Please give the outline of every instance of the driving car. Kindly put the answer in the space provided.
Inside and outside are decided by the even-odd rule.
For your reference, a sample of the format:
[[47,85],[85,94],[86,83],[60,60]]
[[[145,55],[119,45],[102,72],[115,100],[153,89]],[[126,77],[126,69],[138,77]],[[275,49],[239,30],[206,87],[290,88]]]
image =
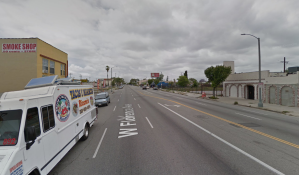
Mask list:
[[154,87],[153,90],[158,90],[158,88],[156,87]]
[[100,106],[104,105],[108,106],[108,103],[110,103],[110,99],[109,94],[108,92],[102,92],[98,94],[95,96],[95,104],[96,106]]
[[144,85],[142,89],[144,90],[147,90],[147,87],[145,86]]

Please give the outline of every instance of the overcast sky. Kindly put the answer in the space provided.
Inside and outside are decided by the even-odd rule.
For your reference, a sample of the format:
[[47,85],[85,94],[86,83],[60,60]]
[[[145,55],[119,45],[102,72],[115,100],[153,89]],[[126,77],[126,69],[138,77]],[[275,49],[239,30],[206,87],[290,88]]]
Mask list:
[[277,72],[283,71],[283,64],[279,62],[285,57],[289,62],[288,66],[299,66],[299,0],[293,0],[179,0],[61,0],[43,1],[39,0],[0,0],[0,38],[20,38],[37,37],[67,53],[69,61],[69,72],[74,77],[79,78],[79,74],[92,80],[106,77],[107,73],[105,69],[106,65],[113,67],[113,76],[123,77],[127,81],[132,78],[149,78],[151,73],[161,73],[173,80],[178,78],[186,69],[189,77],[198,79],[205,78],[204,71],[209,66],[221,65],[225,61],[235,61],[235,72],[249,72],[258,70],[258,40],[250,36],[241,36],[240,33],[247,33],[261,38],[261,47],[262,69]]

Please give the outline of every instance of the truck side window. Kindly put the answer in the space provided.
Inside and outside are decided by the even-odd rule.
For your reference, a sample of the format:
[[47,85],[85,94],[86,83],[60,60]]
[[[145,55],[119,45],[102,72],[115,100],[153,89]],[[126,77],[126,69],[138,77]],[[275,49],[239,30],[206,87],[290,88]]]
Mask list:
[[45,132],[55,127],[55,122],[54,118],[53,105],[49,105],[49,106],[42,107],[41,112],[42,110],[43,126],[43,131]]
[[[36,135],[37,137],[41,134],[40,125],[38,109],[36,106],[35,108],[31,108],[27,110],[26,120],[25,124],[25,128],[27,127],[34,126],[35,128]],[[27,137],[26,139],[26,134],[25,136],[25,141],[28,142]]]

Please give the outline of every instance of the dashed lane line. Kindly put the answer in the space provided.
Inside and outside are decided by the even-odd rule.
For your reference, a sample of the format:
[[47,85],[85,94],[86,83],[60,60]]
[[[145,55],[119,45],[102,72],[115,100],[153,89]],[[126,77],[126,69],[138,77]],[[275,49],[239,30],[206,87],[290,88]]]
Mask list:
[[283,175],[283,173],[279,171],[267,164],[262,161],[251,155],[239,148],[230,143],[216,135],[202,127],[198,125],[192,121],[179,114],[163,105],[159,103],[158,104],[167,109],[178,116],[202,130],[208,134],[209,134],[213,137],[224,143],[232,148],[248,157],[261,165],[275,173],[281,175]]
[[259,120],[261,120],[261,119],[253,117],[243,114],[239,113],[234,113],[240,115],[251,118]]
[[151,127],[152,129],[153,127],[151,123],[147,117],[144,118],[146,118],[148,122]]
[[107,128],[105,128],[105,130],[98,145],[95,152],[93,156],[93,158],[95,158],[100,147],[104,137],[107,130]]
[[139,108],[141,108],[139,104],[138,103]]
[[172,102],[188,108],[199,112],[210,116],[218,119],[223,121],[234,125],[253,132],[257,134],[261,135],[274,140],[285,144],[299,149],[299,145],[295,144],[279,138],[273,136],[259,131],[245,126],[238,123],[234,122],[231,121],[217,116],[203,111],[199,110],[183,104],[176,101],[171,100],[163,98],[147,95],[140,92],[139,93],[141,94],[145,96],[146,96],[150,97],[164,100]]
[[115,105],[113,112],[114,110],[115,112],[116,107]]

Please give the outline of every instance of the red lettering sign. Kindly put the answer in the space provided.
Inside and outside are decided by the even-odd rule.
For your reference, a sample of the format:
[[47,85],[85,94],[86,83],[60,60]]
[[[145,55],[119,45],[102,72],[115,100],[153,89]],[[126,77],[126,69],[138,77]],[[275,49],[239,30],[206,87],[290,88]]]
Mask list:
[[28,53],[36,52],[36,46],[38,46],[34,43],[15,43],[13,44],[2,44],[2,52],[5,53],[19,53],[23,52]]

